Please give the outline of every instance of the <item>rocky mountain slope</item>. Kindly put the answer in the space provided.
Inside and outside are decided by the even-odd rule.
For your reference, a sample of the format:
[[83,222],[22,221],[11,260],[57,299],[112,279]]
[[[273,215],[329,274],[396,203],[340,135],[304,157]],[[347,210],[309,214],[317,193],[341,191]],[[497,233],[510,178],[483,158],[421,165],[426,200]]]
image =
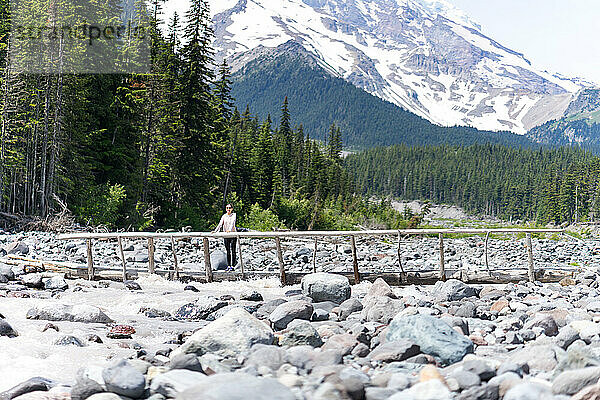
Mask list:
[[210,0],[216,37],[215,44],[217,62],[225,58],[235,71],[270,50],[290,41],[299,44],[313,56],[316,62],[332,75],[340,77],[366,91],[442,126],[470,126],[486,130],[507,130],[522,134],[534,127],[564,116],[577,100],[579,91],[589,85],[584,81],[566,78],[537,70],[522,54],[511,50],[483,34],[480,27],[462,12],[445,1],[424,0],[283,0],[274,2],[265,0]]

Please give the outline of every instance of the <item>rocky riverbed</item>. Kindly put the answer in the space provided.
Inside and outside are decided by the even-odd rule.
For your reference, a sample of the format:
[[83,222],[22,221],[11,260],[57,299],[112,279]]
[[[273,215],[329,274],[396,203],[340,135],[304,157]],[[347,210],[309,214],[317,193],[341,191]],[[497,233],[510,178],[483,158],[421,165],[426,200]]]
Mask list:
[[[278,278],[204,284],[175,282],[144,274],[128,282],[65,280],[63,276],[26,267],[0,264],[0,399],[167,399],[368,399],[600,399],[600,302],[597,288],[600,277],[593,243],[535,241],[539,255],[547,245],[549,262],[582,263],[575,276],[554,284],[520,283],[501,285],[467,285],[454,279],[431,286],[390,287],[381,280],[351,286],[346,278],[322,272],[305,276],[301,285],[280,287]],[[5,251],[34,258],[63,253],[62,262],[78,251],[44,233],[5,235]],[[463,254],[479,251],[478,239],[455,239],[458,258],[464,263]],[[371,253],[366,241],[360,244],[364,264],[380,263],[382,258],[373,256],[388,244],[375,244]],[[415,245],[415,252],[425,256],[436,244],[424,238]],[[523,252],[522,243],[497,240],[499,246],[515,246],[515,258]],[[297,257],[292,247],[287,253],[289,264]],[[346,253],[339,250],[334,256],[344,257]],[[318,269],[328,270],[326,261]],[[295,252],[307,246],[301,242]]]

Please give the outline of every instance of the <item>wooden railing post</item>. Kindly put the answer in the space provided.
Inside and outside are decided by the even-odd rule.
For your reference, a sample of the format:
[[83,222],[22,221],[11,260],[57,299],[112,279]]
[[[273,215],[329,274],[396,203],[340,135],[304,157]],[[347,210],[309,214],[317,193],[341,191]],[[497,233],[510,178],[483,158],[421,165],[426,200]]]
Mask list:
[[245,275],[243,259],[242,254],[242,244],[240,236],[237,236],[237,242],[239,259],[241,274],[241,279],[243,280],[245,279]]
[[316,273],[316,265],[317,247],[317,237],[315,237],[314,242],[313,261],[313,273]]
[[126,261],[125,259],[122,242],[122,239],[119,235],[118,240],[118,244],[122,266],[122,279],[124,283],[127,279]]
[[407,276],[402,264],[401,251],[401,235],[399,231],[398,233],[398,241],[397,252],[398,262],[401,273],[401,282],[406,284],[407,280]]
[[489,230],[486,234],[485,241],[485,250],[484,248],[485,254],[485,265],[488,272],[490,272],[488,257],[488,242],[490,234]]
[[358,266],[358,261],[357,254],[356,243],[354,235],[351,235],[351,243],[353,259],[353,267],[355,283],[356,284],[360,283],[360,278]]
[[442,281],[446,281],[445,266],[444,253],[444,249],[443,234],[439,232],[439,241],[440,261],[439,259],[440,278]]
[[147,242],[149,243],[147,244],[148,250],[148,258],[149,256],[148,265],[148,269],[150,274],[154,274],[155,272],[154,248],[154,239],[152,238],[148,238]]
[[93,259],[92,250],[92,243],[91,239],[87,239],[86,241],[87,249],[87,253],[88,273],[88,280],[93,280],[95,275]]
[[203,238],[203,246],[205,265],[205,269],[207,282],[213,282],[213,274],[210,257],[210,251],[208,238]]
[[[176,251],[176,247],[175,242],[173,236],[170,237],[171,244],[171,248],[173,256],[174,266],[174,279],[179,280],[179,272],[178,261]],[[171,279],[173,279],[173,276],[170,276]]]
[[533,258],[532,246],[531,235],[530,233],[526,233],[526,243],[528,255],[528,275],[530,283],[535,281],[534,263]]
[[286,278],[285,267],[283,259],[281,244],[279,236],[275,238],[276,243],[277,255],[280,268],[280,279],[282,286],[286,286]]

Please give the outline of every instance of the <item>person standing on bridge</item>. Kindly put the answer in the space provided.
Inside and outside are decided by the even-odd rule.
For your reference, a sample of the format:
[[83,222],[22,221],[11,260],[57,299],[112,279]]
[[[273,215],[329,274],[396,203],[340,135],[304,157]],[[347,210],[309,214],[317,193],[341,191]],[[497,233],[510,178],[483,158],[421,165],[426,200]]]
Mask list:
[[[212,233],[223,231],[224,232],[237,232],[236,223],[236,213],[233,212],[233,207],[231,204],[227,204],[226,209],[226,213],[222,216],[218,225]],[[224,238],[224,242],[226,249],[227,257],[228,269],[232,269],[236,264],[236,246],[237,238],[233,237],[234,238]]]

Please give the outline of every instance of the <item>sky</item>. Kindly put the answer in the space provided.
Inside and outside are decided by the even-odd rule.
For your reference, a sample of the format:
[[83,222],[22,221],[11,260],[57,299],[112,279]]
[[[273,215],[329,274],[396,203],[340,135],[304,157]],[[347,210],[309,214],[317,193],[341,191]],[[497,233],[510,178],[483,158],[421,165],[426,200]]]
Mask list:
[[448,0],[467,14],[482,26],[482,32],[506,47],[524,54],[538,69],[558,72],[569,77],[581,77],[600,85],[600,0]]

